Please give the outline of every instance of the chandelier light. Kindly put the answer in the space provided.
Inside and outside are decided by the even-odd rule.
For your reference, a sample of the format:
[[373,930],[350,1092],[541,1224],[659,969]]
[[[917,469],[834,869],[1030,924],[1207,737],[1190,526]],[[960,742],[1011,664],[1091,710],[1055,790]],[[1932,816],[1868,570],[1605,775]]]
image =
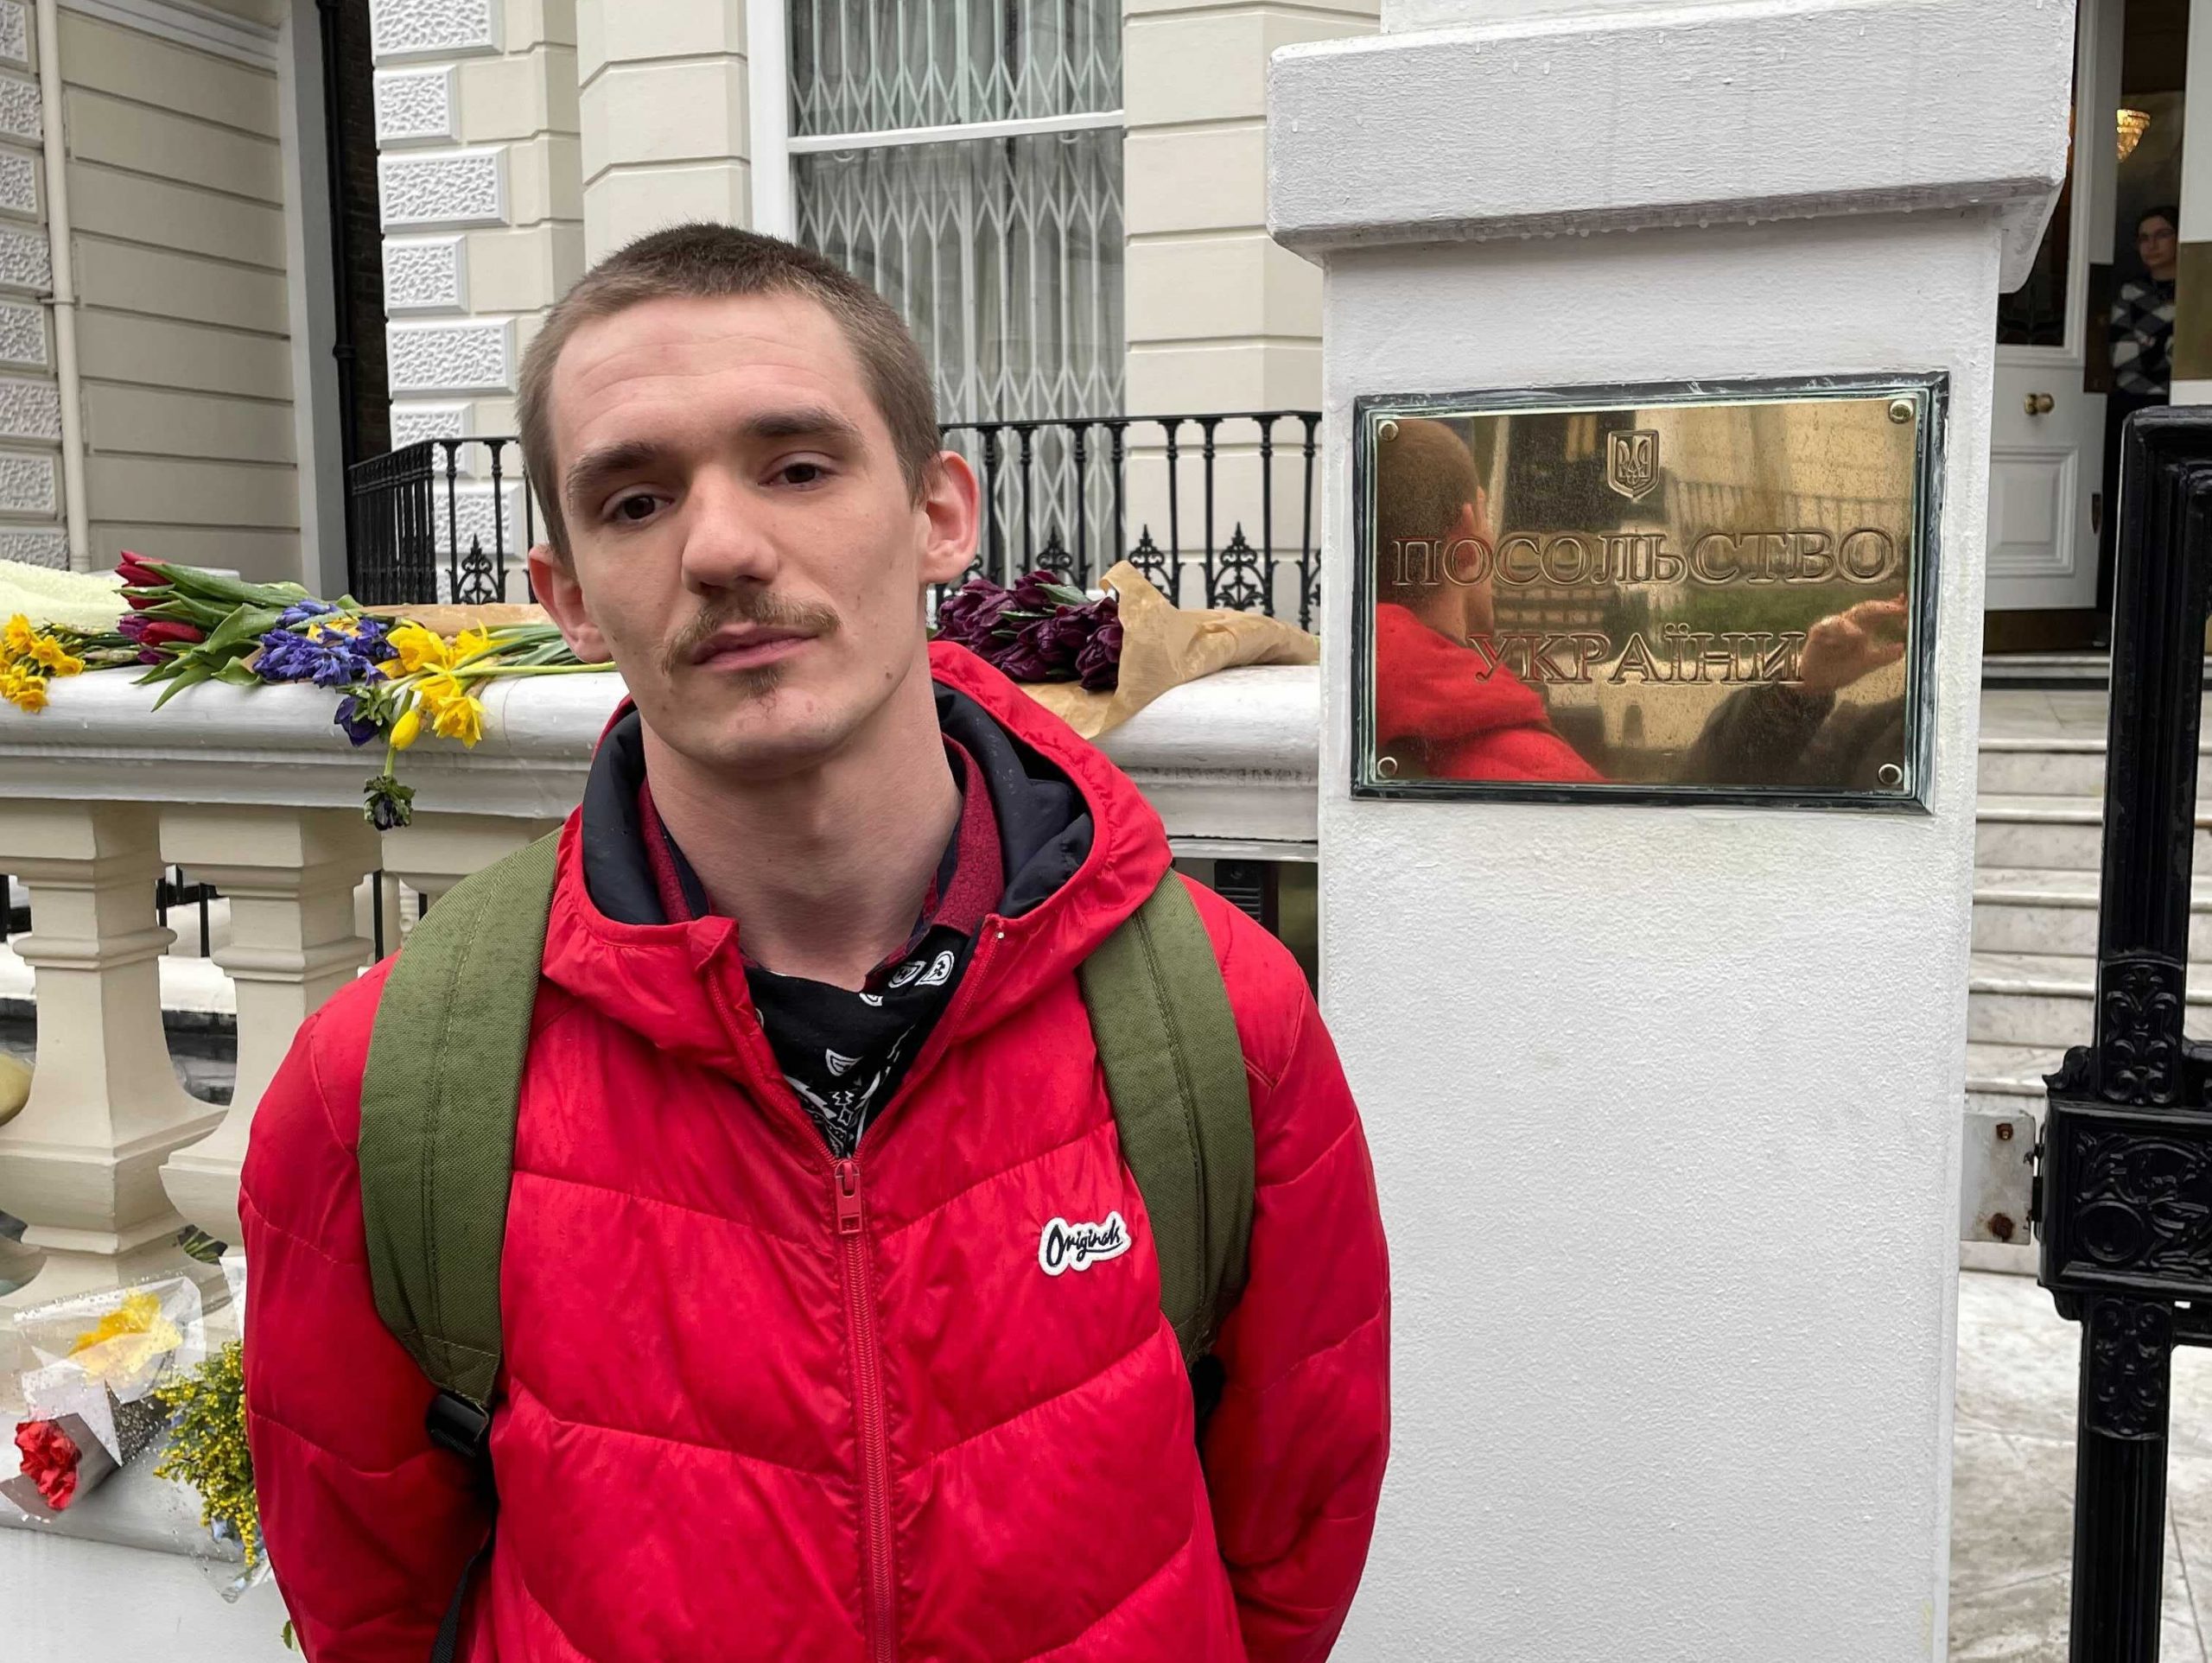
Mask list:
[[2117,141],[2119,159],[2124,162],[2135,150],[2151,123],[2151,116],[2146,111],[2123,107],[2117,111]]

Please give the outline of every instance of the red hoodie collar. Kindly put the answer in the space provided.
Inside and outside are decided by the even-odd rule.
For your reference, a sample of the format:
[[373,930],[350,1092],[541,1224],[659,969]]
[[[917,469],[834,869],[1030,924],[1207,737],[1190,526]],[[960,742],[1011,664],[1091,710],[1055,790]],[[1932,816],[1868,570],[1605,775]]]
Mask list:
[[[1002,1019],[1074,969],[1151,892],[1168,869],[1170,855],[1159,817],[1135,787],[1098,752],[997,671],[963,648],[937,642],[929,648],[931,678],[972,699],[1014,739],[1064,773],[1085,802],[1094,823],[1090,851],[1071,879],[1041,903],[1016,917],[985,917],[959,997],[939,1026],[938,1038],[950,1039],[985,1029]],[[731,919],[712,917],[674,924],[633,924],[608,917],[594,904],[582,875],[581,809],[564,826],[544,956],[544,974],[569,994],[637,1031],[654,1046],[745,1078],[756,1070],[735,1033],[751,1022],[751,1007]]]

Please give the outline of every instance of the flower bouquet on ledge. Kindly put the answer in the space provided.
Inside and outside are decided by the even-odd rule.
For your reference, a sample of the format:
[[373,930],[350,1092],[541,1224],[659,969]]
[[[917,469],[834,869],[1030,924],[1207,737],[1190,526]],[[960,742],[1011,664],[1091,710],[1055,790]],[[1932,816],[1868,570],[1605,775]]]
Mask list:
[[20,1377],[26,1416],[13,1427],[20,1469],[0,1482],[0,1494],[32,1518],[54,1520],[151,1444],[169,1416],[160,1394],[173,1380],[199,1366],[205,1351],[200,1291],[186,1278],[166,1278],[124,1288],[89,1293],[28,1308],[16,1314],[16,1326],[36,1363]]
[[296,583],[252,583],[219,573],[124,554],[112,581],[71,575],[67,600],[81,619],[85,584],[100,584],[130,609],[104,632],[56,622],[41,587],[29,580],[22,587],[34,609],[0,621],[0,696],[28,713],[46,708],[51,682],[92,669],[133,663],[143,668],[142,682],[163,685],[155,709],[186,689],[211,680],[241,687],[307,682],[334,694],[333,724],[357,747],[384,741],[383,768],[365,784],[365,816],[381,830],[408,824],[413,792],[397,778],[397,757],[427,735],[475,746],[486,730],[480,687],[493,677],[605,670],[608,666],[582,664],[537,607],[365,608],[347,596],[333,602],[314,597]]
[[1052,572],[1031,573],[1009,589],[982,577],[973,580],[939,602],[938,637],[969,648],[1000,670],[1086,739],[1095,739],[1119,726],[1172,688],[1230,668],[1263,664],[1306,664],[1319,662],[1319,638],[1272,617],[1230,610],[1186,610],[1176,606],[1126,561],[1105,574],[1099,599],[1059,582]]

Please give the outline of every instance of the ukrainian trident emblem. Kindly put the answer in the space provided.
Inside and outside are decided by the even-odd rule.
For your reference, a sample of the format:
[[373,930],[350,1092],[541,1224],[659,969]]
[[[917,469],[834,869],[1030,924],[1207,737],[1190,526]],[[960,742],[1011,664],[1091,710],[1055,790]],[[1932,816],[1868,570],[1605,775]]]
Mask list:
[[1654,430],[1616,430],[1608,435],[1606,480],[1610,489],[1634,502],[1640,502],[1657,485],[1659,474],[1659,434]]

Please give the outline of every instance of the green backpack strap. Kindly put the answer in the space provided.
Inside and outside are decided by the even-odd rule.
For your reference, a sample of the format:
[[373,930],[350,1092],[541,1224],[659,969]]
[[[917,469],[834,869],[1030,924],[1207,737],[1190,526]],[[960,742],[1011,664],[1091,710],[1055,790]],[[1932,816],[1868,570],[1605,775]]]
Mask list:
[[1153,893],[1084,963],[1078,974],[1122,1147],[1149,1216],[1160,1266],[1162,1305],[1190,1365],[1207,1355],[1223,1318],[1244,1287],[1255,1184],[1254,1134],[1243,1051],[1219,966],[1205,929],[1181,879],[1171,868]]
[[377,1012],[363,1087],[358,1157],[370,1267],[378,1315],[441,1391],[429,1422],[433,1439],[471,1457],[480,1453],[501,1358],[499,1279],[521,1076],[529,1041],[556,863],[557,832],[464,879],[420,920],[390,972]]

